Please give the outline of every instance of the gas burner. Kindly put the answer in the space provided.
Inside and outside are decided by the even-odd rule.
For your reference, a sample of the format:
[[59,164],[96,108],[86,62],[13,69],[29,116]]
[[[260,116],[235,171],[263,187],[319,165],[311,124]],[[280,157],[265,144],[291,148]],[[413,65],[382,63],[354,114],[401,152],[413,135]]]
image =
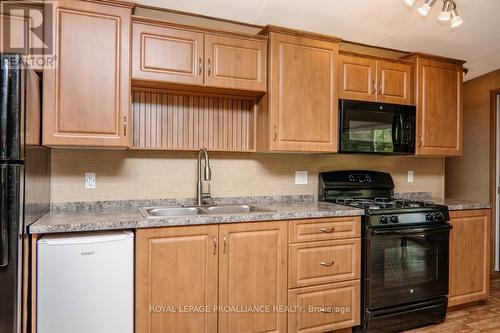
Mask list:
[[430,201],[419,201],[407,199],[396,199],[389,197],[376,197],[374,198],[336,198],[334,201],[339,204],[347,205],[368,210],[393,209],[409,209],[416,208],[431,207],[436,206],[434,202]]
[[418,201],[407,199],[396,199],[395,201],[394,199],[394,203],[397,208],[413,208],[430,207],[435,206],[435,203],[431,201]]

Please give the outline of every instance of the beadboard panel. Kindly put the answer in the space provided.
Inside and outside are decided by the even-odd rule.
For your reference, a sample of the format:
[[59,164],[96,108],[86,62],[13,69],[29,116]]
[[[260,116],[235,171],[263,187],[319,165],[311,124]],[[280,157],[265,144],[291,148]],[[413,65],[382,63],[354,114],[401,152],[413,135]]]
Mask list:
[[[312,194],[317,196],[318,172],[333,170],[364,169],[390,172],[394,180],[397,192],[431,192],[433,197],[442,198],[444,194],[444,174],[443,157],[415,157],[327,154],[290,154],[232,153],[210,152],[212,174],[211,189],[212,196],[217,197]],[[98,150],[52,149],[51,196],[52,202],[174,198],[194,198],[196,186],[196,152]],[[96,172],[96,189],[84,189],[84,172]],[[308,185],[295,185],[295,170],[308,170]],[[414,183],[407,183],[407,170],[415,171]]]
[[203,95],[184,93],[142,90],[133,90],[132,95],[133,129],[133,149],[171,150],[197,150],[205,146],[208,150],[222,151],[255,151],[255,100],[246,98]]

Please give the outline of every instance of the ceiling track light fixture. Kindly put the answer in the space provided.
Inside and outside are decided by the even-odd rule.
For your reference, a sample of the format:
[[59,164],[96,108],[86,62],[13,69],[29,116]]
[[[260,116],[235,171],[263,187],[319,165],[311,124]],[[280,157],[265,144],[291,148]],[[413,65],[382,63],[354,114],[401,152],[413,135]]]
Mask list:
[[[463,20],[458,13],[456,4],[455,0],[440,0],[443,1],[443,6],[441,12],[438,17],[438,20],[443,21],[450,21],[451,28],[455,28],[459,26],[463,23]],[[418,9],[419,14],[423,16],[427,16],[437,1],[438,0],[424,0],[424,2]],[[417,0],[404,0],[404,2],[407,6],[412,7],[414,6]]]

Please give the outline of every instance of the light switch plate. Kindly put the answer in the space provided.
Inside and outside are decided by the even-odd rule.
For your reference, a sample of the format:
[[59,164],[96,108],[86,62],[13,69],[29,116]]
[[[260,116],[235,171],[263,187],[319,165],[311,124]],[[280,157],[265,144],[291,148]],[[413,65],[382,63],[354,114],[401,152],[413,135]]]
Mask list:
[[295,174],[295,184],[298,185],[304,185],[308,184],[308,171],[296,171]]
[[413,183],[414,181],[414,171],[408,171],[407,180],[408,183]]
[[85,188],[88,189],[95,189],[96,185],[96,174],[94,173],[85,173]]

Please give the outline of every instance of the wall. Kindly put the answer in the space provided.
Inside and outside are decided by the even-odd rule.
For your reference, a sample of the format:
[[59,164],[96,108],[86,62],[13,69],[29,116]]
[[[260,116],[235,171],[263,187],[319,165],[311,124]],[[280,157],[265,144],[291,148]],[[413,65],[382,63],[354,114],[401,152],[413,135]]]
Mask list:
[[[434,197],[444,197],[444,158],[401,157],[357,155],[266,154],[234,153],[211,153],[212,180],[211,185],[212,196],[240,196],[290,194],[317,194],[317,175],[319,171],[350,169],[365,169],[391,172],[396,184],[396,190],[400,192],[420,191],[431,192]],[[186,198],[195,196],[196,169],[196,154],[191,152],[161,152],[137,151],[53,149],[52,156],[51,200],[57,202],[133,199]],[[309,170],[309,185],[294,185],[294,170]],[[96,189],[84,189],[84,172],[96,172]],[[407,170],[415,170],[415,183],[406,183]]]
[[464,83],[464,110],[463,153],[462,157],[446,158],[446,197],[469,200],[490,201],[489,193],[490,179],[490,90],[500,88],[500,70],[498,70]]

